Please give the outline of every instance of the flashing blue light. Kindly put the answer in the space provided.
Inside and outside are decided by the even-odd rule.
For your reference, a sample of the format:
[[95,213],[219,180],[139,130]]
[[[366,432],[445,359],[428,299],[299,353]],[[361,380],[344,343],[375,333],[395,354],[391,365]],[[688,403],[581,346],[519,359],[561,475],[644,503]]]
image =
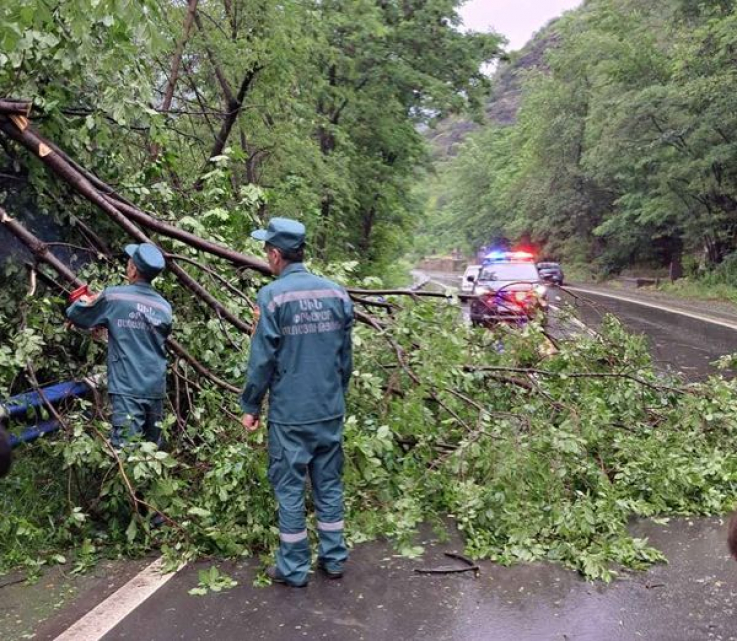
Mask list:
[[493,262],[502,261],[506,260],[506,252],[500,251],[493,251],[489,253],[484,257],[484,262]]
[[492,251],[485,256],[482,263],[485,265],[498,262],[530,262],[534,261],[534,255],[525,251],[516,251],[512,252],[508,251]]

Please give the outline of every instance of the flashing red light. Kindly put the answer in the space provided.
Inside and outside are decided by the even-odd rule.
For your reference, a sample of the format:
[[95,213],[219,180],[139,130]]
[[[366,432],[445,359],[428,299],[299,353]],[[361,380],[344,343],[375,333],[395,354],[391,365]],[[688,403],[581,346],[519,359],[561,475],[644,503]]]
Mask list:
[[516,251],[508,253],[512,260],[527,261],[534,261],[534,256],[532,253],[525,251]]
[[486,255],[484,258],[483,264],[506,262],[510,262],[514,261],[519,262],[533,262],[535,257],[532,253],[525,251],[504,252],[502,251],[493,251]]
[[527,299],[528,295],[528,292],[522,291],[518,291],[514,293],[514,295],[515,299],[519,302],[523,302]]

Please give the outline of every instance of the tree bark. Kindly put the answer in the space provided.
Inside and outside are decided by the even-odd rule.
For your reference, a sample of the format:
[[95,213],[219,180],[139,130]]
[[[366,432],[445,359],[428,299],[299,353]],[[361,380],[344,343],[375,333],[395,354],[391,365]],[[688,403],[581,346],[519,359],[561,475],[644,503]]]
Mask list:
[[11,115],[16,115],[28,117],[32,107],[32,103],[29,101],[6,99],[2,99],[0,102],[0,114]]
[[[71,285],[78,287],[84,284],[73,271],[51,253],[46,244],[33,234],[27,230],[24,226],[8,215],[4,209],[0,206],[0,222],[12,233],[35,255],[37,259],[53,268],[61,277]],[[235,393],[239,393],[241,389],[220,378],[204,366],[179,343],[170,336],[167,340],[167,346],[170,351],[190,364],[198,373],[223,389]]]
[[189,38],[190,32],[197,8],[198,0],[189,0],[187,11],[184,22],[182,35],[178,43],[173,57],[169,76],[161,109],[164,112],[168,112],[171,107],[174,92],[179,74],[179,69],[184,49]]

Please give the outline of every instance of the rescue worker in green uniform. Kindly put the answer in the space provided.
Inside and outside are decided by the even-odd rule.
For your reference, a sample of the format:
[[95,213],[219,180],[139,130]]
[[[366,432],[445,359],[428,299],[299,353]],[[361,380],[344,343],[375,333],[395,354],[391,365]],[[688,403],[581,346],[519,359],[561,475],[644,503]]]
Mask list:
[[151,283],[165,267],[164,256],[158,248],[149,244],[130,244],[125,249],[128,259],[126,273],[129,285],[107,288],[100,295],[82,297],[65,311],[70,322],[83,329],[105,328],[108,335],[108,390],[112,408],[112,428],[111,443],[120,448],[136,436],[161,445],[161,424],[166,387],[166,361],[165,341],[172,328],[172,310],[170,305],[154,288]]
[[262,402],[269,391],[268,428],[269,477],[279,505],[280,546],[276,556],[276,565],[267,569],[267,574],[274,581],[296,587],[307,585],[311,561],[305,514],[305,478],[310,475],[319,537],[318,566],[328,578],[341,578],[348,554],[344,539],[342,470],[343,466],[342,435],[346,393],[352,371],[352,342],[353,306],[348,294],[340,285],[312,274],[304,266],[305,227],[300,223],[286,218],[273,218],[266,229],[253,232],[251,237],[264,242],[269,264],[277,279],[259,291],[258,298],[259,319],[252,340],[245,387],[241,397],[244,427],[251,432],[258,429]]

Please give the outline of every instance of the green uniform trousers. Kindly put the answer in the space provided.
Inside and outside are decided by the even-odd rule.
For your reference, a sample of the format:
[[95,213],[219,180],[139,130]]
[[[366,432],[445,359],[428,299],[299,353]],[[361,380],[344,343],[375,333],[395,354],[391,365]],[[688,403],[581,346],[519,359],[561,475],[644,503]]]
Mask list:
[[162,441],[161,422],[163,418],[163,398],[140,398],[117,394],[109,394],[110,401],[112,406],[112,429],[111,442],[114,447],[121,447],[135,437],[139,437],[154,443],[161,447]]
[[301,426],[269,423],[268,441],[269,461],[269,479],[274,489],[279,508],[280,545],[276,560],[277,569],[289,583],[300,584],[306,582],[311,563],[311,551],[306,529],[305,500],[306,477],[310,476],[319,540],[318,560],[329,572],[341,572],[348,555],[344,539],[342,470],[343,466],[342,435],[343,431],[343,417]]

